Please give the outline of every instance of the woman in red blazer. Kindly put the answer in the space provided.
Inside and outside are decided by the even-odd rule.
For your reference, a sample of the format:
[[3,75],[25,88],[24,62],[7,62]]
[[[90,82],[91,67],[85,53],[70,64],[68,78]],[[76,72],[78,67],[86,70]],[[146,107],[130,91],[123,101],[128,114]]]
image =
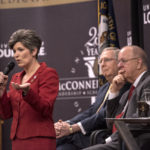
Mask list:
[[2,119],[7,119],[13,117],[13,121],[12,121],[10,137],[12,141],[12,150],[56,150],[56,137],[53,122],[52,115],[54,103],[55,102],[58,91],[59,82],[57,73],[54,69],[50,68],[44,63],[39,63],[37,60],[38,53],[41,46],[41,40],[34,31],[26,29],[20,29],[13,33],[9,40],[9,44],[10,48],[14,50],[14,57],[19,67],[23,68],[23,71],[15,74],[12,78],[11,82],[9,86],[9,92],[6,91],[6,87],[8,79],[8,76],[0,72],[0,115]]

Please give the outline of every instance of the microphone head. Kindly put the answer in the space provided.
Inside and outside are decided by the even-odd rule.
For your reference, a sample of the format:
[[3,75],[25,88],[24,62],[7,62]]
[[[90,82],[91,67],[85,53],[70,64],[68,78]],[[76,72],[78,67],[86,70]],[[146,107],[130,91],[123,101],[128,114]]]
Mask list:
[[10,61],[7,66],[9,66],[7,67],[11,70],[14,68],[15,64],[13,61]]
[[6,67],[5,68],[3,72],[5,75],[8,75],[10,71],[14,68],[15,64],[13,61],[10,61]]

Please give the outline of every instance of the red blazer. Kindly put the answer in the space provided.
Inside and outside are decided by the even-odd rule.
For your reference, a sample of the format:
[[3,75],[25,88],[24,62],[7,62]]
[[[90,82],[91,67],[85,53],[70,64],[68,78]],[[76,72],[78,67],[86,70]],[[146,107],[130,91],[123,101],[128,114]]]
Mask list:
[[[55,137],[55,133],[52,116],[53,108],[58,92],[59,83],[58,76],[55,70],[51,68],[47,67],[45,63],[41,63],[40,67],[36,72],[28,81],[28,83],[31,83],[30,89],[28,93],[24,98],[22,95],[22,91],[20,90],[18,91],[14,89],[13,89],[10,84],[9,90],[10,89],[8,93],[6,91],[1,99],[0,97],[0,115],[3,119],[7,119],[11,117],[13,117],[13,119],[11,129],[10,137],[12,140],[15,136],[20,139],[23,139],[31,137],[40,136],[51,137]],[[20,85],[23,74],[26,72],[22,71],[24,72],[17,73],[13,76],[11,82],[19,83]]]

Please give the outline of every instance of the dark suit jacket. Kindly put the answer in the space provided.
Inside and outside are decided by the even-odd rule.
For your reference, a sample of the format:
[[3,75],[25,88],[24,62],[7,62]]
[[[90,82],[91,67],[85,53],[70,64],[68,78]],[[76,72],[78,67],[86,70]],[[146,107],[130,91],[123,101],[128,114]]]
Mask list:
[[100,113],[96,113],[96,112],[103,101],[106,93],[109,87],[109,83],[107,83],[105,84],[99,88],[95,103],[88,108],[88,109],[81,113],[77,115],[69,121],[72,123],[76,123],[80,121],[82,124],[86,132],[89,133],[94,130],[101,128],[106,128],[106,124],[105,119],[104,119],[106,115],[105,112],[106,108],[104,104],[103,106],[99,112]]
[[[13,121],[12,122],[10,138],[12,139],[16,136],[21,139],[38,136],[53,137],[55,137],[55,133],[52,116],[53,108],[54,103],[58,92],[59,81],[58,80],[58,76],[55,70],[51,68],[47,67],[45,63],[41,63],[40,67],[36,72],[28,81],[28,83],[31,83],[30,89],[28,93],[24,98],[22,95],[22,91],[20,90],[18,91],[14,89],[13,89],[10,84],[9,93],[5,92],[2,98],[0,98],[0,114],[1,118],[6,119],[13,117]],[[18,73],[17,73],[13,76],[11,82],[19,83],[20,85],[24,72],[25,71]]]
[[[96,102],[88,108],[88,109],[81,113],[76,116],[70,120],[72,123],[76,123],[80,121],[82,124],[84,128],[87,133],[91,133],[94,130],[98,129],[102,129],[107,128],[106,123],[106,119],[105,121],[106,115],[106,102],[103,106],[99,112],[97,114],[96,112],[103,101],[106,93],[108,90],[110,84],[108,83],[105,84],[99,88],[99,90],[96,98]],[[120,98],[121,96],[130,86],[131,85],[127,84],[121,89],[121,91],[119,95]]]
[[[72,124],[76,123],[80,121],[82,124],[87,134],[85,135],[84,136],[81,132],[77,132],[68,136],[66,136],[57,140],[57,147],[61,149],[72,149],[72,146],[74,146],[79,149],[84,148],[89,146],[90,142],[90,134],[91,134],[93,130],[107,128],[106,123],[106,119],[105,121],[106,115],[106,102],[103,106],[98,113],[96,113],[99,107],[103,101],[107,91],[108,91],[109,85],[109,83],[107,83],[105,84],[99,88],[98,93],[96,98],[96,102],[83,112],[77,115],[69,121]],[[128,89],[130,85],[127,84],[127,85],[123,87],[120,93],[120,96]],[[100,142],[102,143],[104,139],[102,139],[106,136],[104,134],[102,135],[100,134],[97,136],[99,141],[99,139],[101,139]],[[65,143],[69,143],[68,148],[65,147]]]
[[[126,111],[124,116],[122,117],[127,118],[133,118],[138,117],[137,104],[137,102],[141,100],[141,99],[144,100],[143,93],[144,89],[150,89],[150,73],[148,72],[146,72],[142,77],[139,82],[137,86],[134,90],[130,99],[127,110]],[[108,100],[107,107],[107,117],[110,118],[114,118],[114,117],[122,112],[126,103],[128,99],[129,89],[127,92],[122,95],[121,99],[118,98],[118,97],[109,101]],[[118,140],[118,132],[114,132],[116,133],[112,134],[112,141],[114,141]],[[138,124],[139,125],[130,126],[128,127],[135,128],[145,128],[145,126]],[[109,122],[107,122],[107,123],[109,127],[113,125]]]

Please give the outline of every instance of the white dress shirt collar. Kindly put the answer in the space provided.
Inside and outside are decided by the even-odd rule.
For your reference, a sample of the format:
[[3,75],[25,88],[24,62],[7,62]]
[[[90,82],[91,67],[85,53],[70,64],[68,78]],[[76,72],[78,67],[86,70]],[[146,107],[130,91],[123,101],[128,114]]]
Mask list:
[[140,80],[146,71],[142,72],[134,82],[133,85],[135,88],[137,86]]

